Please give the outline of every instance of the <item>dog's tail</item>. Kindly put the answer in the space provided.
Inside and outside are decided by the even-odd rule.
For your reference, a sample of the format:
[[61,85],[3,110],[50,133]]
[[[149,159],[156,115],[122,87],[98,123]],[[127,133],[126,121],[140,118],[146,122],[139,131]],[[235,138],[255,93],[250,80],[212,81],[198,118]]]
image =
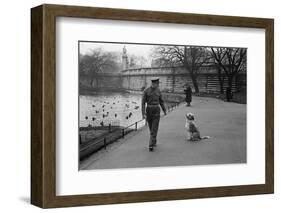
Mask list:
[[210,139],[212,137],[208,136],[202,136],[201,139]]

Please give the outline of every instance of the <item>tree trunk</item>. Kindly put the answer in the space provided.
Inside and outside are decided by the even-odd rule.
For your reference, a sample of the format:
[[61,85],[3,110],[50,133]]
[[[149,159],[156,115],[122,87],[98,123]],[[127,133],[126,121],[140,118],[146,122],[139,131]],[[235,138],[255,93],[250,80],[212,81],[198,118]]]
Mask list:
[[193,72],[190,72],[190,74],[192,81],[195,91],[195,93],[199,93],[199,89],[197,81],[197,76],[195,76]]
[[184,66],[186,70],[187,70],[190,75],[195,91],[195,93],[199,93],[199,89],[197,81],[197,77],[196,72],[198,70],[194,70],[196,69],[194,65],[194,57],[193,60],[190,66],[189,65],[187,61],[187,56],[188,58],[187,52],[187,48],[185,45],[184,50]]
[[220,71],[222,71],[220,66],[217,66],[218,74],[218,78],[220,86],[220,94],[224,94],[224,88],[223,90],[224,83],[224,79],[222,75],[222,72]]
[[233,76],[228,76],[228,87],[229,87],[231,92],[232,92],[232,88]]

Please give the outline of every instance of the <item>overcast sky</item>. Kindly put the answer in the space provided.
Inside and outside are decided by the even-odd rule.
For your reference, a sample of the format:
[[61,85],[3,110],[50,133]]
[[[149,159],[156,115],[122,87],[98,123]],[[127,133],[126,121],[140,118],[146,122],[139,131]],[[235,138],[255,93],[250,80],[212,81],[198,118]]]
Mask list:
[[122,53],[123,49],[124,45],[125,46],[127,50],[127,54],[130,55],[142,56],[146,58],[149,58],[149,56],[154,45],[147,45],[137,44],[117,43],[105,43],[87,42],[80,42],[80,53],[82,54],[86,54],[90,52],[92,50],[100,48],[105,51],[109,51],[118,52]]

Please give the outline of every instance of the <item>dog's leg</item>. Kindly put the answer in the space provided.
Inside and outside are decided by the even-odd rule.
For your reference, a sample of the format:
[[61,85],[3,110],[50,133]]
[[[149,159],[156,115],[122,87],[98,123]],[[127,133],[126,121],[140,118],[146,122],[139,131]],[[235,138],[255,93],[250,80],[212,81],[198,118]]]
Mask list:
[[187,141],[191,141],[191,134],[188,130],[187,133]]

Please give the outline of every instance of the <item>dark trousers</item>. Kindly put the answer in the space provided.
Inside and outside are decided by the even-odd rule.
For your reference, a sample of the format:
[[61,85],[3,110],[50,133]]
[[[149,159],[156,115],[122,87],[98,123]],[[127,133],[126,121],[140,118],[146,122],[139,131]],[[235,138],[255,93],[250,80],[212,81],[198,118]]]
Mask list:
[[149,145],[151,147],[155,145],[157,141],[157,134],[159,125],[160,117],[160,107],[158,106],[147,106],[146,111],[147,121],[149,128],[150,132],[150,136]]

